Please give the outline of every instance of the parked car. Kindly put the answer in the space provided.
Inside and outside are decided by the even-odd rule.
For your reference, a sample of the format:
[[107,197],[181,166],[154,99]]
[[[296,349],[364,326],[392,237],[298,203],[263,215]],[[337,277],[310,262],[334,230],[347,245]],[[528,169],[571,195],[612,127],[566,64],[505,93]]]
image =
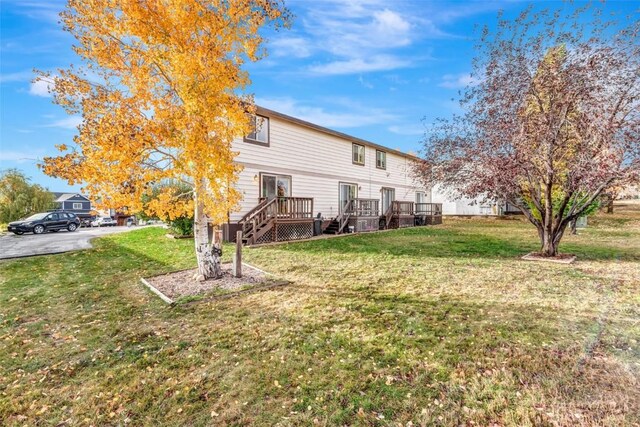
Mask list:
[[35,234],[41,234],[47,231],[56,232],[60,230],[65,229],[71,232],[76,231],[80,225],[80,221],[74,213],[65,211],[38,213],[19,221],[12,222],[8,224],[8,231],[15,233],[13,234],[21,235],[27,232],[32,232]]
[[91,224],[92,227],[117,226],[117,222],[111,218],[109,217],[97,217]]

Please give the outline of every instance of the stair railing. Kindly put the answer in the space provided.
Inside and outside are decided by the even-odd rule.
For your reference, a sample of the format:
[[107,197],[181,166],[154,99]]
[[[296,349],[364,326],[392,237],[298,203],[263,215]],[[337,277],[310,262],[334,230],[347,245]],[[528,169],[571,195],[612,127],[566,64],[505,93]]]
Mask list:
[[243,216],[243,217],[237,222],[241,224],[246,222],[251,219],[251,217],[257,213],[260,209],[269,202],[269,199],[265,198],[261,198],[258,204]]
[[347,200],[344,205],[343,208],[339,222],[338,234],[342,233],[346,225],[347,225],[353,209],[353,200]]
[[258,209],[254,208],[252,215],[245,215],[250,217],[242,223],[242,227],[243,235],[249,238],[255,235],[259,228],[268,222],[271,217],[277,214],[276,198],[272,199],[268,200],[263,205],[261,201],[261,205]]
[[394,207],[395,201],[392,201],[392,202],[385,213],[385,228],[387,228],[388,229],[393,217],[394,213]]

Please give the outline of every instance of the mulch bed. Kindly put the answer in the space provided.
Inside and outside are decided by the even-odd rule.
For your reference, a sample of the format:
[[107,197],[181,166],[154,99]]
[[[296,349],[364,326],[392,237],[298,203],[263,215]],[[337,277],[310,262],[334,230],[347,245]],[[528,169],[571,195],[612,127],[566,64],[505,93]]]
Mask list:
[[528,261],[539,261],[556,263],[563,264],[570,264],[576,260],[576,255],[572,254],[558,254],[553,257],[546,256],[540,253],[536,252],[532,252],[525,255],[520,258]]
[[209,279],[201,282],[194,279],[197,269],[185,270],[147,278],[145,280],[164,295],[175,301],[177,299],[182,297],[199,295],[214,291],[220,291],[231,292],[241,290],[261,284],[266,283],[267,279],[264,272],[244,264],[242,268],[242,278],[237,278],[232,275],[232,263],[222,264],[223,276],[219,279]]

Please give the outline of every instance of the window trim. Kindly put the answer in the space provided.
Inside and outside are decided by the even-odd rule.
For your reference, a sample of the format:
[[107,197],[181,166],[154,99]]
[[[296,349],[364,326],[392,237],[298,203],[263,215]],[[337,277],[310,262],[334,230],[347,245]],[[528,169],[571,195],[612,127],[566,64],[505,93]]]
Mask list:
[[[352,143],[352,164],[360,166],[365,166],[366,156],[366,149],[365,145],[353,142]],[[356,147],[357,146],[362,148],[362,162],[358,162],[354,160],[354,147]]]
[[[376,168],[379,169],[384,170],[388,169],[386,168],[387,162],[386,164],[387,156],[386,158],[387,152],[382,150],[376,149]],[[384,154],[384,163],[383,167],[380,167],[378,164],[378,153]]]
[[[81,202],[73,202],[72,205],[72,209],[77,210],[83,210],[83,207]],[[81,207],[76,207],[76,205],[78,205]]]
[[[244,142],[257,145],[269,147],[270,145],[270,117],[262,115],[256,114],[254,116],[253,114],[253,119],[257,118],[258,117],[265,119],[267,124],[267,141],[265,142],[260,141],[256,139],[251,138],[247,135],[246,134],[243,138]],[[254,131],[255,133],[255,128]]]

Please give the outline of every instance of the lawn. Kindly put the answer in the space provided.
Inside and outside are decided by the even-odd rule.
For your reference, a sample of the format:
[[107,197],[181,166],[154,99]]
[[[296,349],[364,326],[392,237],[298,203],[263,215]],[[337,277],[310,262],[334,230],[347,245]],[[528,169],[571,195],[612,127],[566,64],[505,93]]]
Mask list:
[[415,426],[640,425],[640,203],[618,205],[614,215],[600,214],[579,236],[566,236],[560,251],[578,254],[578,263],[565,265],[521,261],[518,256],[537,248],[535,229],[517,220],[448,220],[442,225],[245,250],[246,261],[293,283],[288,286],[229,299],[168,307],[140,284],[139,278],[193,266],[192,241],[165,239],[163,230],[151,228],[97,239],[93,250],[0,263],[0,425],[222,425]]

